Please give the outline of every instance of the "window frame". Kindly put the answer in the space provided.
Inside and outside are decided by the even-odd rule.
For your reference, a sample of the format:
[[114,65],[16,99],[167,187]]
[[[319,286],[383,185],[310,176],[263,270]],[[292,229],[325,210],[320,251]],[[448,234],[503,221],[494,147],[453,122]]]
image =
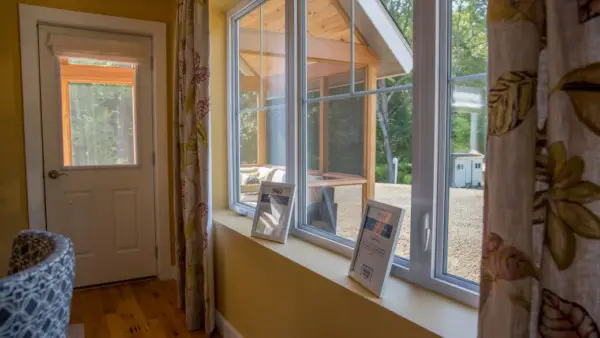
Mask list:
[[[240,190],[239,173],[240,169],[239,132],[239,117],[238,119],[240,89],[238,80],[239,58],[238,38],[237,33],[239,29],[237,21],[246,15],[266,1],[267,0],[242,0],[227,13],[227,27],[228,31],[227,56],[227,93],[228,145],[235,145],[236,150],[231,146],[228,147],[228,163],[229,207],[237,213],[250,217],[254,217],[254,208],[239,202]],[[259,107],[255,110],[258,112],[261,107]]]
[[[352,54],[350,68],[350,93],[325,97],[320,101],[328,101],[343,98],[352,98],[412,88],[413,101],[412,152],[414,168],[412,178],[411,211],[410,260],[394,256],[391,275],[402,278],[447,296],[470,306],[477,307],[479,300],[478,285],[443,273],[445,262],[445,236],[447,212],[447,187],[449,156],[447,152],[448,138],[450,88],[451,0],[414,0],[413,54],[422,56],[413,60],[413,84],[373,90],[354,91],[355,66]],[[354,248],[354,242],[306,225],[306,175],[299,175],[299,168],[306,168],[305,150],[307,142],[304,130],[307,124],[307,104],[315,100],[308,98],[306,68],[306,0],[286,0],[286,88],[287,148],[286,171],[287,183],[296,183],[298,196],[291,219],[290,234],[350,258]],[[254,217],[254,208],[239,202],[239,128],[237,115],[239,91],[238,77],[237,20],[268,0],[243,0],[227,13],[228,25],[228,97],[228,130],[229,150],[229,207],[239,214]],[[356,0],[352,0],[350,22],[354,22]],[[351,50],[353,50],[354,27],[351,23]],[[429,19],[434,11],[436,20]]]

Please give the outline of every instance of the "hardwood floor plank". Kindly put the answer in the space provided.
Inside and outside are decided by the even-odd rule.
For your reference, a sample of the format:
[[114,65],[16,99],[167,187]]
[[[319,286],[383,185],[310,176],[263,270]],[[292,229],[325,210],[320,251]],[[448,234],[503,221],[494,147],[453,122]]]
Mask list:
[[153,318],[148,321],[149,326],[153,336],[153,338],[164,338],[171,337],[167,335],[166,330],[163,324],[160,319],[156,318]]
[[102,305],[102,310],[104,314],[108,314],[115,313],[117,309],[117,306],[123,297],[121,295],[118,288],[106,287],[102,287],[94,290],[96,294],[99,298]]
[[117,306],[117,310],[116,315],[120,317],[121,321],[124,326],[121,329],[127,337],[135,337],[137,338],[150,337],[150,330],[145,318],[142,313],[134,297],[123,299]]
[[[82,294],[83,298],[83,320],[85,335],[86,337],[95,338],[100,338],[109,337],[108,327],[105,321],[102,298],[102,292],[97,290],[92,289]],[[74,295],[75,298],[78,295]]]
[[116,313],[106,314],[106,321],[110,334],[110,338],[123,338],[127,337],[125,334],[124,328],[125,324],[118,314],[114,314]]
[[157,281],[152,282],[154,283],[149,283],[147,286],[154,299],[158,313],[158,317],[162,322],[167,331],[167,334],[176,337],[189,337],[189,334],[186,328],[185,321],[185,314],[177,308],[176,301],[169,289],[176,284],[173,283],[168,283]]
[[177,308],[176,287],[175,281],[159,281],[155,279],[149,279],[141,281],[86,289],[75,290],[73,297],[70,322],[74,324],[84,324],[85,338],[208,338],[202,331],[190,333],[186,329],[184,313]]
[[151,320],[156,319],[160,317],[160,309],[156,306],[157,302],[158,294],[155,294],[150,284],[153,282],[149,282],[147,283],[137,283],[132,286],[133,293],[142,310],[143,313],[147,320]]

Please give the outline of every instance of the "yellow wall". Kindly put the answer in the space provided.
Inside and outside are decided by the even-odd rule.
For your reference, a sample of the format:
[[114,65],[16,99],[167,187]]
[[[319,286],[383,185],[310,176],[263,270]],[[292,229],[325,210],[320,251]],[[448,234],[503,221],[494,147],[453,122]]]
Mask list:
[[226,84],[227,40],[225,14],[218,8],[214,6],[210,8],[210,40],[211,56],[210,65],[211,69],[210,86],[211,114],[211,132],[212,166],[213,170],[212,174],[213,190],[213,209],[222,209],[227,208],[228,202],[227,132],[227,103],[226,99],[227,91]]
[[[301,265],[234,230],[216,223],[216,249],[215,256],[216,278],[216,308],[245,338],[255,338],[354,337],[367,337],[371,338],[386,337],[437,337],[437,335],[401,317],[378,304],[316,273]],[[293,245],[293,238],[285,246]]]
[[[23,129],[22,97],[18,12],[18,4],[22,3],[85,12],[162,22],[167,23],[168,37],[172,40],[176,15],[176,0],[13,0],[0,0],[0,72],[2,80],[0,84],[0,153],[0,275],[4,272],[12,240],[19,230],[28,227],[27,209],[25,159]],[[173,42],[168,41],[168,88],[172,88],[172,69],[173,57],[172,48]],[[169,91],[168,98],[169,112],[172,106],[172,92]]]

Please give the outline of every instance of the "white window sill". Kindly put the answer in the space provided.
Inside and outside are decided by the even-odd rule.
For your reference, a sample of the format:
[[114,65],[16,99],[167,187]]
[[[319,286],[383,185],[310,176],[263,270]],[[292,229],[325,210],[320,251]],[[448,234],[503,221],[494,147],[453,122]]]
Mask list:
[[286,244],[282,244],[256,238],[250,236],[252,219],[238,215],[231,211],[216,211],[213,215],[213,221],[218,225],[224,226],[290,260],[366,299],[380,305],[393,313],[434,333],[443,337],[477,337],[477,310],[416,285],[395,277],[391,277],[386,286],[385,294],[379,299],[347,276],[350,259],[294,237],[290,236]]

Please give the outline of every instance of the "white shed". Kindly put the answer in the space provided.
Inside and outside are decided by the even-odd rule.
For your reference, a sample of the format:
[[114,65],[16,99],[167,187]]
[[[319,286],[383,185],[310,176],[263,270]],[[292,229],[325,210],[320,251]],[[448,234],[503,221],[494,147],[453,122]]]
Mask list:
[[481,187],[483,184],[483,177],[484,155],[477,153],[453,153],[451,156],[451,168],[450,187],[457,188],[466,188]]

